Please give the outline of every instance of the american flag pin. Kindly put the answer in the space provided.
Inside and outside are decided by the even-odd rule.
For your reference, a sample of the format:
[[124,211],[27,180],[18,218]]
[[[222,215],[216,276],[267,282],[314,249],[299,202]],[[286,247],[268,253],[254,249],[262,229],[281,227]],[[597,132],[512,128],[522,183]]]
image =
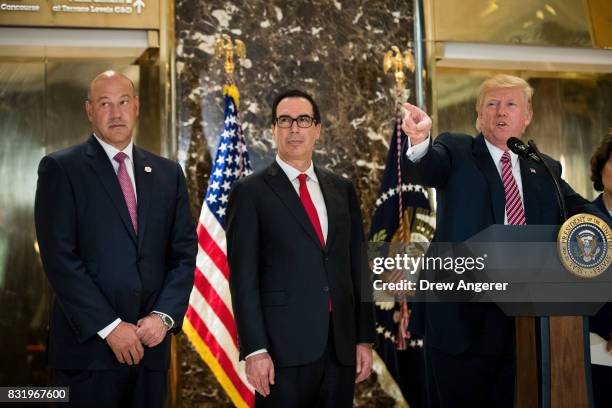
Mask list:
[[144,170],[146,173],[150,173],[152,172],[152,168],[148,166],[146,166],[145,165]]
[[535,174],[536,172],[537,171],[533,168],[530,168],[530,171]]

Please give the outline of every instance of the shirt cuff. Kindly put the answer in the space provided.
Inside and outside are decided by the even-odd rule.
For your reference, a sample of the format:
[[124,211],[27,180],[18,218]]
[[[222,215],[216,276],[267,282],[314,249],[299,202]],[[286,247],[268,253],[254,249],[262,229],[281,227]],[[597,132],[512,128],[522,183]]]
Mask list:
[[96,333],[102,338],[103,339],[104,339],[123,321],[119,318],[117,318],[117,319]]
[[155,310],[151,312],[154,313],[160,314],[168,318],[172,323],[171,329],[175,327],[175,323],[171,316],[167,315],[167,314],[160,311],[157,311]]
[[413,146],[411,144],[410,137],[407,137],[408,148],[406,152],[406,155],[409,160],[413,162],[417,162],[426,155],[429,147],[431,135],[427,135],[429,136],[423,141]]
[[255,351],[249,354],[245,357],[245,360],[255,355],[260,354],[267,353],[267,349],[263,348]]

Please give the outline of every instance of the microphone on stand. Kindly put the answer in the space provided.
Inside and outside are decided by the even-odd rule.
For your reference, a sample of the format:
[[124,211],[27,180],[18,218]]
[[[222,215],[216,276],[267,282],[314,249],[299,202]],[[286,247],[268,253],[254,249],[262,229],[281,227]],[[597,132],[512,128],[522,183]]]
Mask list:
[[519,139],[515,137],[512,137],[507,140],[507,147],[513,152],[519,156],[524,157],[524,158],[536,163],[542,163],[542,160],[534,150],[532,147],[524,143]]
[[519,139],[515,137],[511,137],[507,141],[508,148],[519,156],[536,163],[542,164],[554,185],[559,209],[562,220],[566,221],[568,217],[566,205],[562,194],[559,182],[548,165],[543,159],[541,154],[534,141],[530,140],[527,145]]

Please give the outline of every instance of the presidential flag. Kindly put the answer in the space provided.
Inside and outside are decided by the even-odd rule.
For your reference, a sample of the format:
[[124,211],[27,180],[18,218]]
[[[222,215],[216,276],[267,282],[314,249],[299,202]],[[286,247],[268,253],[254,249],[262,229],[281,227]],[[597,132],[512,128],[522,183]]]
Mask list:
[[229,194],[235,181],[252,173],[251,164],[238,116],[239,93],[235,85],[225,85],[224,90],[225,101],[224,126],[219,142],[197,228],[199,242],[195,273],[195,281],[183,326],[184,331],[201,357],[209,367],[236,407],[252,407],[254,403],[254,391],[246,379],[244,362],[239,362],[239,356],[236,327],[233,314],[229,286],[229,269],[227,261],[226,238],[224,222]]
[[[409,175],[402,173],[400,162],[407,159],[399,153],[405,154],[406,136],[400,132],[400,120],[398,119],[394,127],[378,198],[376,202],[369,237],[370,242],[410,242],[427,243],[432,239],[436,221],[431,212],[428,190],[422,186],[407,182]],[[416,338],[404,339],[399,333],[399,323],[402,317],[408,315],[408,304],[390,301],[376,303],[376,320],[377,342],[375,350],[386,366],[385,374],[389,374],[401,390],[405,399],[412,408],[425,406],[423,390],[425,389],[425,376],[422,355],[422,340]],[[396,396],[391,386],[387,393]],[[384,384],[390,381],[380,381]]]

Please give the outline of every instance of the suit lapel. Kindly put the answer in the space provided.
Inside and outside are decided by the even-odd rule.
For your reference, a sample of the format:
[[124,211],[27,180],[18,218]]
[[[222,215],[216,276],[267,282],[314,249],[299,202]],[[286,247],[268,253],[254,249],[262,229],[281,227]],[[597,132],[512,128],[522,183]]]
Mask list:
[[505,194],[501,178],[484,140],[484,136],[481,134],[475,138],[472,151],[476,164],[484,175],[488,185],[491,199],[492,209],[495,224],[504,224],[505,210]]
[[[138,247],[140,248],[142,245],[148,218],[149,209],[151,200],[153,175],[152,176],[153,169],[148,162],[146,155],[134,145],[133,151],[134,163],[134,173],[137,192],[137,197],[138,231]],[[146,167],[149,171],[145,171]]]
[[538,166],[535,165],[520,157],[519,158],[523,197],[523,204],[524,204],[526,220],[527,224],[538,224],[540,221],[540,207],[538,203],[538,196],[541,189],[537,179],[538,178],[538,174],[542,169]]
[[343,208],[341,197],[338,197],[337,190],[331,178],[325,173],[315,166],[315,172],[319,181],[327,212],[328,224],[328,230],[326,242],[326,251],[330,249],[335,237],[336,230],[335,226],[338,219],[338,212],[340,208]]
[[320,241],[308,216],[293,186],[278,164],[274,161],[268,168],[266,172],[265,179],[267,183],[288,209],[296,220],[302,227],[312,240],[320,246]]
[[88,141],[86,153],[90,159],[89,162],[115,207],[118,212],[127,231],[132,238],[135,244],[137,243],[136,236],[116,173],[106,153],[102,147],[92,135]]

